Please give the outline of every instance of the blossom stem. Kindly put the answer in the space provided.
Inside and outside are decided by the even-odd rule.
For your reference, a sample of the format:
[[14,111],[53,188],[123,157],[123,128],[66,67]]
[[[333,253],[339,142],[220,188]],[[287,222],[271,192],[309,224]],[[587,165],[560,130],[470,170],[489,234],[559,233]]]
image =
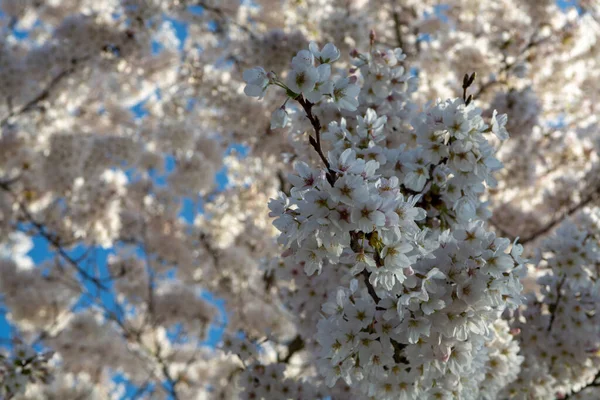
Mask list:
[[87,60],[87,57],[79,60],[75,59],[71,61],[72,66],[57,74],[48,84],[43,90],[25,104],[19,110],[11,110],[8,115],[7,115],[0,120],[0,126],[2,127],[6,126],[11,118],[27,113],[35,109],[38,104],[48,98],[55,87],[56,87],[65,79],[74,72],[81,61]]

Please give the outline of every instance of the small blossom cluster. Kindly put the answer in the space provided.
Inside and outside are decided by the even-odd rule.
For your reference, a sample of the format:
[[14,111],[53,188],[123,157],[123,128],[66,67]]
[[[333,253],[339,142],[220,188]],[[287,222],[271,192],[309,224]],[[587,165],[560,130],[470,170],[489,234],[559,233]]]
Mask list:
[[10,356],[0,355],[0,381],[2,384],[0,387],[0,397],[9,399],[24,391],[29,383],[49,383],[51,379],[49,361],[53,354],[50,352],[38,352],[30,346],[22,342],[14,343]]
[[366,395],[389,399],[405,396],[410,399],[419,394],[428,398],[443,394],[475,399],[480,398],[478,386],[484,379],[483,363],[492,362],[489,349],[483,344],[495,336],[490,324],[499,318],[507,304],[513,308],[520,303],[521,286],[515,270],[521,263],[519,246],[513,246],[511,253],[507,252],[509,242],[483,230],[480,223],[473,223],[468,228],[457,228],[453,237],[446,232],[439,239],[440,247],[427,258],[413,264],[409,276],[390,291],[377,290],[377,296],[382,298],[376,302],[366,289],[359,292],[355,280],[349,289],[339,288],[334,298],[323,304],[323,312],[327,318],[319,322],[317,339],[321,345],[322,371],[330,385],[340,378]]
[[503,166],[494,155],[496,150],[483,134],[490,131],[501,140],[505,140],[509,137],[505,127],[507,116],[494,114],[491,120],[491,127],[485,124],[480,109],[471,104],[465,105],[461,98],[439,103],[429,109],[413,123],[419,146],[408,160],[407,166],[400,171],[405,177],[405,185],[409,189],[419,191],[426,189],[432,198],[441,200],[442,204],[428,209],[429,213],[438,216],[446,227],[454,223],[464,223],[473,219],[489,217],[489,213],[479,199],[487,187],[495,187],[497,182],[492,174]]
[[360,72],[362,83],[359,101],[363,108],[367,107],[377,109],[380,114],[390,115],[390,123],[385,129],[392,130],[406,121],[412,110],[413,104],[409,101],[410,95],[418,89],[418,79],[410,73],[404,63],[407,56],[401,48],[389,49],[382,49],[377,46],[371,46],[369,51],[362,53],[354,49],[350,54],[353,67],[351,71]]
[[[247,83],[243,91],[249,96],[261,98],[265,96],[268,86],[275,85],[284,88],[289,96],[294,99],[302,99],[314,104],[327,100],[332,103],[339,109],[352,111],[356,110],[358,103],[357,97],[361,88],[354,83],[356,79],[341,77],[332,80],[332,64],[340,58],[340,52],[331,42],[320,49],[316,43],[311,42],[308,50],[301,50],[292,58],[291,69],[288,73],[285,82],[281,81],[273,71],[268,73],[261,67],[257,67],[244,71],[244,79]],[[288,120],[287,113],[284,107],[276,110],[273,114],[271,122],[271,128],[277,128],[284,127]]]

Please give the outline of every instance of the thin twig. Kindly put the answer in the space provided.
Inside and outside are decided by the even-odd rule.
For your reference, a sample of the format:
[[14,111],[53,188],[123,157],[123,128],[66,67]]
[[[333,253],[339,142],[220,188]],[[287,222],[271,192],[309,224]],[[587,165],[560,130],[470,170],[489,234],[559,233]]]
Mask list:
[[596,199],[600,193],[600,186],[591,193],[582,200],[582,201],[571,207],[557,219],[555,219],[537,231],[519,241],[523,244],[534,240],[541,236],[546,234],[559,224],[565,219],[573,215],[582,209]]
[[54,77],[42,91],[20,108],[17,110],[12,110],[5,117],[0,120],[0,127],[6,126],[9,120],[13,117],[27,113],[31,111],[36,107],[38,103],[48,98],[50,94],[55,87],[59,85],[62,80],[74,72],[78,63],[79,62],[74,62],[72,67],[64,70]]
[[570,394],[564,396],[561,400],[566,400],[579,393],[589,388],[594,387],[598,387],[600,386],[600,382],[595,382],[600,379],[600,370],[599,370],[594,377],[590,383],[582,387],[578,390],[573,392]]
[[3,183],[0,183],[0,188],[10,194],[18,205],[20,210],[25,217],[27,222],[31,224],[35,229],[37,234],[43,237],[56,251],[65,261],[73,267],[86,279],[94,283],[95,286],[104,291],[111,291],[96,277],[91,275],[86,271],[80,267],[78,262],[70,256],[62,246],[57,236],[47,231],[46,227],[35,219],[26,206],[18,199],[17,195],[13,193],[9,186]]
[[550,332],[552,328],[556,316],[556,312],[560,303],[561,297],[562,297],[562,293],[561,291],[566,279],[567,275],[565,274],[562,278],[560,282],[557,287],[557,298],[555,303],[551,305],[551,315],[549,325],[546,332]]
[[370,282],[370,274],[365,268],[361,273],[362,276],[363,274],[365,284],[367,288],[369,295],[372,297],[376,304],[378,304],[379,303],[381,299],[377,294],[374,288]]
[[305,348],[305,343],[303,339],[300,335],[296,335],[293,340],[289,342],[287,346],[287,355],[283,358],[278,361],[283,363],[288,364],[292,356],[299,351],[300,351]]
[[312,112],[312,108],[314,104],[300,96],[297,100],[304,110],[308,119],[311,123],[315,132],[315,137],[309,135],[309,142],[318,154],[323,162],[327,169],[327,179],[329,183],[333,186],[336,180],[336,173],[330,168],[330,164],[324,154],[322,150],[321,143],[321,125],[319,120]]
[[221,20],[221,21],[229,23],[237,27],[249,35],[253,39],[258,39],[255,33],[249,27],[239,23],[226,15],[226,10],[208,5],[202,1],[198,1],[197,5],[208,11],[209,11],[217,15]]
[[397,44],[398,47],[403,49],[404,47],[401,31],[400,23],[399,14],[395,9],[392,14],[394,22],[394,28]]
[[[590,193],[580,202],[570,207],[562,214],[541,228],[527,236],[519,239],[519,244],[524,244],[535,240],[553,230],[558,225],[567,218],[572,216],[592,202],[596,200],[600,195],[600,185],[594,191]],[[518,235],[513,234],[501,227],[499,223],[492,219],[490,222],[502,235],[512,240],[514,240]]]

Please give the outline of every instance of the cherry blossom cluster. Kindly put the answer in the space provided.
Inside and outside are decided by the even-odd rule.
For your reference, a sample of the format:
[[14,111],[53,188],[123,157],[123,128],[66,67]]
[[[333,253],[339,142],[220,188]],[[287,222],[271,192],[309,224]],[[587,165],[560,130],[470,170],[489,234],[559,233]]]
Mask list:
[[600,242],[596,213],[589,211],[580,217],[584,222],[577,225],[572,221],[565,221],[557,230],[555,234],[543,243],[538,275],[539,293],[529,293],[524,309],[514,316],[513,328],[520,330],[519,341],[525,360],[520,377],[509,387],[508,392],[518,398],[543,398],[581,392],[581,395],[598,395],[592,387],[582,391],[588,384],[594,384],[600,373],[600,359],[598,350],[600,346],[600,324],[597,312],[600,302],[598,275],[598,264],[600,260]]
[[[373,108],[351,113],[360,107],[343,108],[346,117],[330,121],[322,133],[320,118],[332,104],[329,92],[309,97],[297,92],[291,81],[285,85],[259,67],[245,74],[247,95],[262,96],[270,84],[282,86],[290,98],[297,101],[311,123],[315,136],[309,136],[309,141],[325,167],[312,167],[301,159],[295,162],[295,174],[288,176],[292,186],[289,195],[282,193],[268,205],[279,233],[278,241],[283,247],[284,267],[302,266],[307,276],[325,274],[331,278],[330,270],[339,270],[349,284],[315,297],[316,304],[321,303],[322,317],[317,323],[318,369],[327,386],[333,387],[339,379],[362,395],[380,398],[454,396],[479,397],[479,384],[485,380],[484,365],[491,357],[486,344],[496,336],[489,324],[497,320],[507,306],[514,308],[521,303],[519,275],[523,262],[522,247],[487,231],[479,215],[487,216],[480,198],[486,186],[494,186],[493,172],[501,167],[484,133],[494,134],[501,140],[507,139],[506,116],[493,115],[489,127],[483,120],[480,110],[460,99],[432,104],[406,122],[407,113],[394,117],[413,127],[409,134],[416,138],[414,147],[386,141],[397,133],[386,127],[388,116],[379,116]],[[369,57],[356,53],[363,85],[357,100],[369,103],[398,94],[397,101],[406,101],[407,81],[415,81],[405,77],[401,51],[372,50]],[[312,44],[309,51],[301,50],[292,60],[292,82],[305,69],[310,71],[319,55]],[[509,364],[517,368],[520,361],[514,354]],[[501,382],[507,383],[517,376],[513,374]],[[343,79],[359,82],[358,76]],[[333,45],[327,44],[333,54],[337,54]],[[491,392],[502,388],[491,384]]]

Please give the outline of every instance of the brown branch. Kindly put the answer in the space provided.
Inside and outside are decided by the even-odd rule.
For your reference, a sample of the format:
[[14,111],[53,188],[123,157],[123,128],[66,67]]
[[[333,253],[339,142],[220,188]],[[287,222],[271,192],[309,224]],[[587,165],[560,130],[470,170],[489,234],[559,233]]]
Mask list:
[[296,335],[292,341],[288,343],[287,348],[287,354],[284,358],[277,360],[280,362],[284,362],[282,363],[288,364],[292,356],[296,353],[304,349],[305,345],[304,341],[300,335]]
[[597,187],[594,191],[586,196],[582,201],[571,207],[564,213],[558,218],[552,221],[545,226],[540,229],[536,231],[532,234],[520,240],[520,243],[523,244],[532,241],[545,234],[549,232],[559,224],[565,219],[573,215],[582,209],[593,201],[597,199],[600,194],[600,187]]
[[503,228],[494,220],[496,219],[491,218],[488,222],[494,229],[498,233],[503,237],[508,238],[513,242],[515,238],[514,235]]
[[562,293],[561,291],[566,279],[567,275],[565,274],[562,278],[560,282],[557,287],[557,297],[556,302],[555,302],[549,306],[549,307],[551,314],[549,325],[546,332],[550,332],[552,328],[556,316],[556,312],[559,305],[562,297]]
[[237,27],[248,34],[252,39],[257,39],[256,34],[248,27],[244,25],[237,22],[230,17],[226,16],[226,12],[231,12],[233,11],[222,9],[224,8],[219,8],[208,5],[204,1],[199,1],[196,5],[201,7],[207,11],[209,11],[215,14],[220,18],[222,22],[229,23]]
[[155,304],[155,297],[154,288],[155,284],[154,279],[155,277],[147,246],[146,225],[144,221],[143,232],[143,241],[140,246],[143,252],[144,256],[144,261],[146,272],[148,276],[147,290],[148,292],[148,304],[147,313],[145,317],[145,323],[151,325],[154,329],[156,326],[156,319],[154,318]]
[[8,115],[3,118],[0,122],[0,126],[2,127],[6,126],[10,118],[27,113],[31,111],[36,107],[38,103],[48,98],[53,89],[60,84],[61,81],[75,71],[78,60],[73,60],[73,66],[70,68],[64,70],[53,78],[43,90],[19,109],[15,111],[16,110],[11,110]]
[[[142,397],[146,392],[149,389],[151,389],[150,381],[153,377],[151,376],[149,377],[148,377],[144,383],[144,384],[140,385],[136,391],[132,394],[131,399],[131,400],[135,400]],[[91,394],[92,396],[91,390],[89,396],[92,397]]]
[[369,279],[371,274],[365,269],[360,274],[364,277],[364,281],[368,291],[369,295],[372,297],[376,304],[378,304],[379,303],[381,299],[377,294],[374,288],[370,282]]
[[491,87],[500,84],[508,84],[507,80],[493,80],[487,82],[479,87],[478,91],[475,93],[473,97],[477,99],[478,98],[486,91]]
[[43,237],[56,251],[60,256],[86,279],[92,282],[97,287],[103,291],[111,292],[106,286],[104,286],[97,277],[91,275],[80,267],[78,262],[69,255],[63,247],[58,237],[52,233],[47,231],[46,227],[35,219],[26,206],[20,201],[7,184],[0,182],[0,188],[11,195],[18,206],[21,213],[25,216],[26,222],[30,223],[35,229],[35,233]]
[[322,150],[320,132],[321,134],[321,125],[319,120],[312,112],[312,108],[314,104],[308,101],[301,96],[296,99],[305,111],[307,117],[311,123],[315,132],[315,137],[309,135],[309,142],[318,154],[323,162],[327,169],[327,174],[326,174],[328,182],[333,186],[337,178],[335,172],[330,168],[330,164],[324,154]]
[[394,22],[394,30],[398,47],[403,49],[404,46],[401,31],[399,14],[395,9],[392,14],[392,15]]
[[[551,231],[564,220],[572,216],[579,211],[592,202],[598,199],[600,195],[600,185],[594,191],[585,196],[583,200],[567,209],[560,217],[556,218],[541,228],[526,237],[518,239],[520,244],[524,244],[535,240]],[[501,227],[499,223],[491,218],[490,222],[503,236],[509,238],[512,242],[519,236],[509,232],[505,229]]]
[[14,183],[15,183],[21,178],[18,176],[15,177],[10,179],[4,180],[0,180],[0,187],[6,190]]
[[288,196],[290,196],[290,189],[287,185],[287,183],[284,175],[282,170],[278,170],[277,172],[277,176],[279,184],[279,190]]

